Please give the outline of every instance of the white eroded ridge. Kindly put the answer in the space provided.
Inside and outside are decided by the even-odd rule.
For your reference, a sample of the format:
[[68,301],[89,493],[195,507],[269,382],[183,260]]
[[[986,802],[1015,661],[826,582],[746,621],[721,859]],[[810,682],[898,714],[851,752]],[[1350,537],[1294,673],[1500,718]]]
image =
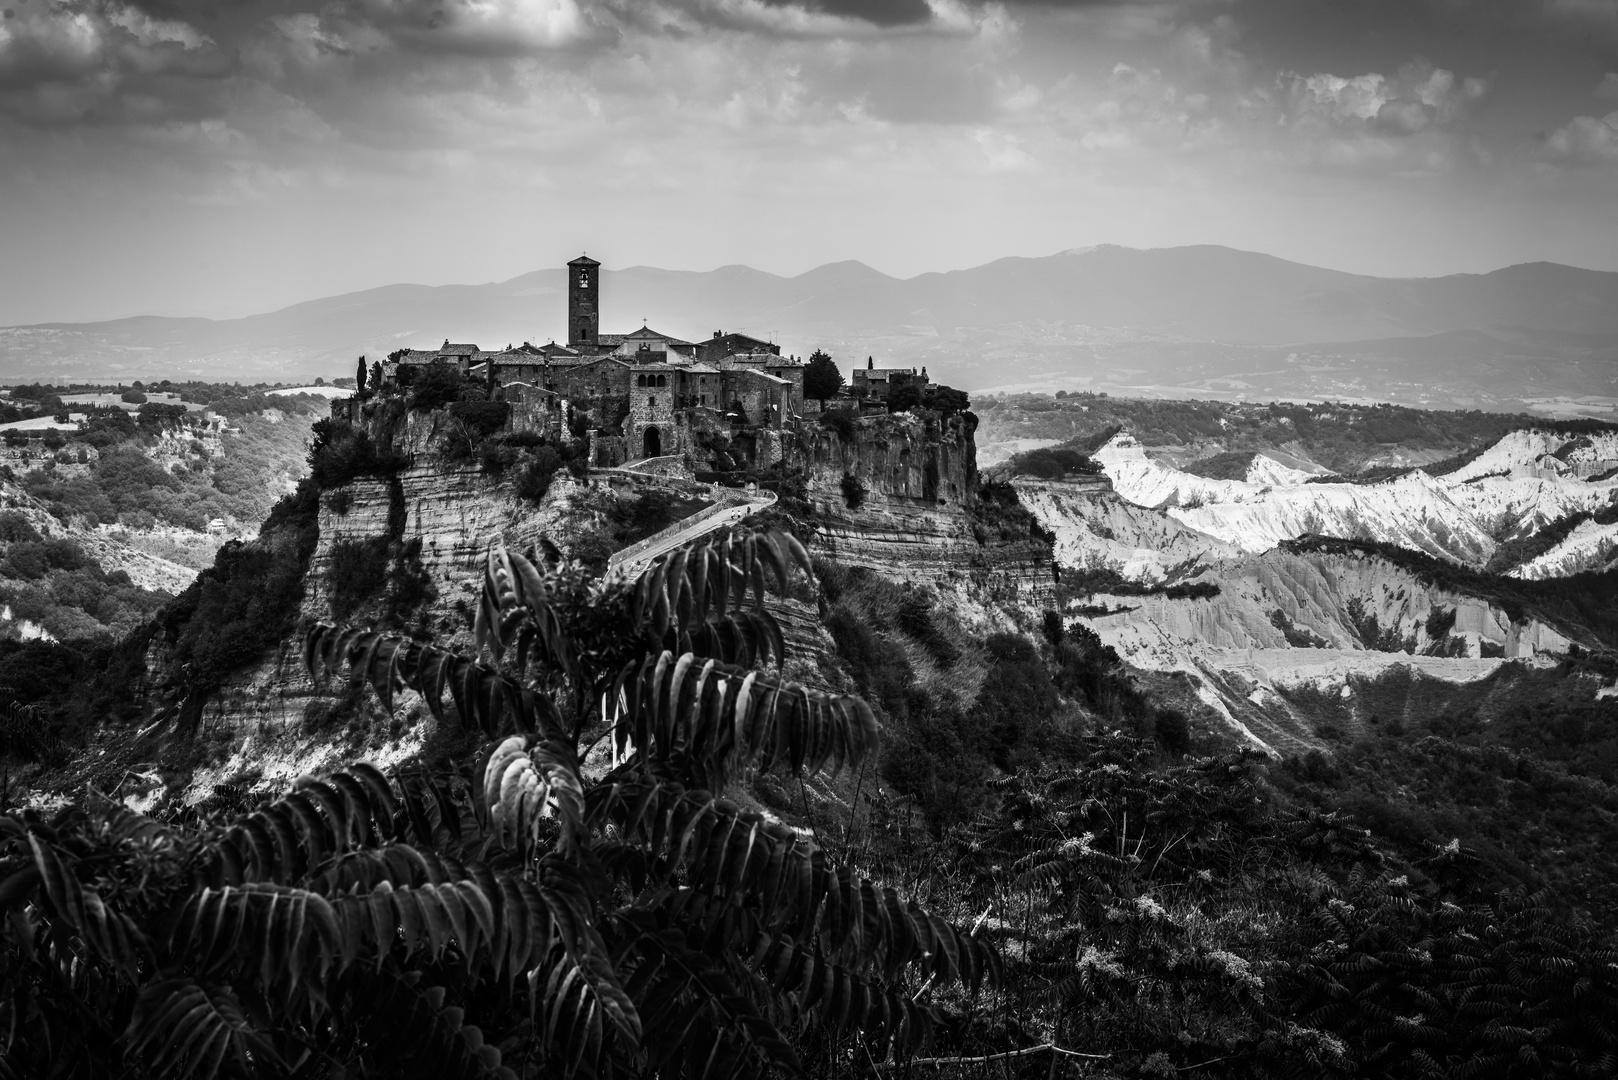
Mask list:
[[1161,510],[1190,529],[1250,552],[1265,552],[1285,540],[1311,534],[1385,542],[1473,566],[1485,565],[1501,540],[1522,536],[1568,514],[1604,508],[1618,499],[1618,478],[1596,479],[1618,462],[1618,435],[1566,436],[1535,430],[1511,432],[1460,469],[1436,478],[1419,469],[1383,483],[1308,482],[1308,474],[1258,454],[1243,480],[1209,479],[1154,461],[1131,435],[1117,435],[1095,453],[1119,496],[1139,506]]

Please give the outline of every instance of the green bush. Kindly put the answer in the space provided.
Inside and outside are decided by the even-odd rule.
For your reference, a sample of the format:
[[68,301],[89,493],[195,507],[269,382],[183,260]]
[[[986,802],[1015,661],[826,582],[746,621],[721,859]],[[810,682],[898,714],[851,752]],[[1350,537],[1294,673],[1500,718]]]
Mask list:
[[430,411],[440,409],[459,400],[468,383],[461,375],[457,366],[445,363],[435,363],[416,368],[410,381],[409,408],[418,411]]
[[841,481],[841,489],[845,503],[848,509],[857,510],[863,505],[868,492],[865,486],[858,477],[850,473],[845,473]]
[[405,455],[375,446],[369,434],[344,421],[324,417],[312,426],[313,441],[309,459],[310,474],[319,489],[330,490],[347,484],[363,476],[387,477],[408,466],[409,460]]
[[24,515],[14,510],[0,511],[0,542],[12,543],[23,542],[40,542],[41,536]]
[[923,408],[939,413],[941,417],[947,418],[960,413],[965,413],[970,407],[970,400],[967,392],[942,384],[930,384],[922,394],[920,403]]
[[1068,447],[1048,447],[1035,449],[1014,456],[1009,467],[1013,475],[1027,475],[1045,479],[1060,479],[1068,474],[1095,475],[1102,471],[1100,465],[1078,450]]
[[1044,725],[1055,715],[1060,700],[1038,649],[1026,639],[1014,634],[996,633],[982,642],[990,664],[974,708],[984,724],[989,754],[995,765],[1003,770],[1012,768],[1013,758],[1033,728]]
[[361,540],[339,540],[332,544],[326,577],[331,615],[337,622],[346,621],[363,602],[380,593],[387,583],[389,541],[385,536]]
[[907,382],[889,389],[885,402],[888,413],[902,413],[921,406],[923,402],[922,390],[917,383]]
[[842,443],[846,444],[851,443],[855,440],[857,429],[857,418],[847,411],[835,410],[821,413],[819,422],[822,427],[828,428],[835,432]]
[[159,626],[172,645],[176,671],[182,672],[188,705],[183,721],[194,724],[209,695],[233,672],[277,647],[293,632],[302,598],[306,569],[318,540],[319,489],[311,479],[274,506],[257,539],[250,543],[231,541],[218,550],[214,564],[160,615]]
[[565,465],[563,457],[555,448],[546,445],[538,447],[526,455],[526,459],[517,473],[513,489],[518,497],[535,504],[541,502],[547,493],[555,473]]
[[458,420],[476,440],[480,441],[497,433],[508,421],[510,414],[510,404],[504,401],[465,400],[453,402],[449,407],[451,416]]

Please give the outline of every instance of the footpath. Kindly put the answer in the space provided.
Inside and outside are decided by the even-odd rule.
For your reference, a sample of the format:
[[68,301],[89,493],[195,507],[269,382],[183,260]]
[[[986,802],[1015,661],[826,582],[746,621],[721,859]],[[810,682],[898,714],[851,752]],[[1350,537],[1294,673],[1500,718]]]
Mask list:
[[711,532],[734,525],[760,510],[776,504],[777,498],[774,492],[759,490],[742,492],[716,486],[716,494],[722,501],[681,520],[635,544],[614,553],[608,560],[608,573],[620,570],[632,576],[660,556]]

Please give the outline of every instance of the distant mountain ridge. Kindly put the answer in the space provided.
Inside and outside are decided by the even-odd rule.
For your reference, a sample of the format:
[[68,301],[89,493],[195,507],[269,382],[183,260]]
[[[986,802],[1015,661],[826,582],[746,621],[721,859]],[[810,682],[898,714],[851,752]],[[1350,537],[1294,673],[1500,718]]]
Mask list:
[[[772,337],[793,353],[826,347],[848,366],[865,355],[921,366],[971,389],[1014,383],[1141,390],[1156,393],[1412,398],[1441,393],[1439,404],[1509,405],[1537,396],[1618,397],[1618,273],[1531,262],[1487,273],[1420,279],[1378,278],[1309,266],[1266,255],[1209,245],[1143,250],[1104,245],[1035,258],[1009,257],[968,269],[897,279],[856,261],[831,263],[789,278],[734,264],[703,273],[635,266],[602,274],[603,330],[630,330],[644,320],[664,332],[700,339],[719,329]],[[229,321],[147,316],[97,323],[0,328],[0,378],[62,376],[298,378],[346,373],[355,356],[452,339],[492,347],[564,334],[564,273],[559,266],[484,285],[392,285],[300,303],[277,311]]]

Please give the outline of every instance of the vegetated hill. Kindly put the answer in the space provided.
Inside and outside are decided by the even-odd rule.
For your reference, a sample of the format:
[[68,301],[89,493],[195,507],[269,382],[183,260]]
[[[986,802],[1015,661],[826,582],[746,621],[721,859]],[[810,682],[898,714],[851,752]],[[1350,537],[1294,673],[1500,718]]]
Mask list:
[[1344,403],[1234,402],[1203,399],[1146,399],[1062,391],[1057,394],[1025,393],[976,397],[973,407],[980,420],[978,441],[981,448],[1018,440],[1039,440],[1070,444],[1091,454],[1116,433],[1125,432],[1158,457],[1180,467],[1227,452],[1264,453],[1285,463],[1351,478],[1375,466],[1427,465],[1489,446],[1513,430],[1534,426],[1574,436],[1612,427],[1592,420],[1555,422],[1527,414]]
[[304,470],[305,441],[314,417],[328,408],[325,400],[304,396],[266,397],[262,387],[164,384],[153,388],[153,400],[123,401],[107,387],[14,387],[10,411],[59,417],[48,429],[8,428],[0,442],[0,500],[6,508],[0,532],[0,637],[10,640],[74,641],[127,635],[162,604],[185,589],[228,540],[251,535]]
[[[1037,258],[1008,258],[970,269],[896,279],[857,262],[833,263],[790,278],[733,265],[702,273],[637,267],[602,274],[603,331],[630,330],[642,316],[662,330],[699,340],[719,328],[772,336],[794,353],[825,345],[847,366],[870,354],[892,363],[929,366],[934,375],[969,388],[1021,382],[1098,387],[1200,388],[1209,392],[1446,401],[1468,397],[1491,407],[1528,398],[1616,393],[1611,347],[1618,338],[1618,275],[1549,264],[1518,265],[1487,274],[1423,279],[1382,279],[1315,268],[1255,253],[1210,246],[1141,250],[1104,246]],[[154,318],[13,328],[0,335],[0,372],[136,368],[141,361],[212,374],[329,373],[359,353],[380,354],[403,345],[427,346],[447,337],[492,346],[565,334],[564,272],[557,267],[486,285],[395,285],[298,304],[276,312],[227,321]]]
[[[1618,701],[1593,696],[1603,671],[1585,658],[1550,667],[1501,663],[1470,685],[1393,670],[1328,686],[1290,685],[1281,704],[1315,728],[1279,761],[1233,751],[1234,731],[1198,700],[1199,682],[1188,672],[1133,673],[1079,615],[1044,608],[1045,593],[994,589],[993,533],[1029,546],[1043,537],[1009,484],[987,483],[989,507],[914,496],[887,453],[892,439],[925,433],[937,420],[901,417],[808,433],[819,475],[782,478],[777,522],[806,534],[835,527],[837,550],[819,544],[818,589],[801,580],[769,602],[786,627],[788,676],[862,694],[879,716],[883,752],[870,769],[831,780],[766,769],[731,795],[797,828],[803,852],[822,846],[882,887],[925,893],[929,909],[992,940],[1009,968],[1004,988],[975,1000],[934,995],[951,1012],[932,1053],[996,1055],[1015,1072],[1051,1076],[1050,1042],[1125,1076],[1480,1075],[1531,1055],[1600,1076],[1614,994],[1610,961],[1618,868],[1613,859]],[[299,617],[343,618],[406,629],[414,640],[466,644],[488,537],[538,541],[596,558],[657,516],[574,482],[556,448],[506,440],[476,463],[410,459],[356,427],[327,423],[317,432],[311,476],[273,514],[259,543],[227,548],[207,576],[143,632],[70,668],[35,650],[0,674],[32,676],[63,743],[110,716],[86,753],[19,743],[4,725],[6,765],[46,756],[63,788],[94,782],[135,806],[219,835],[258,803],[263,780],[362,757],[436,784],[415,842],[447,833],[430,822],[468,803],[463,773],[486,734],[435,721],[412,693],[381,706],[368,691],[302,689]],[[905,547],[927,518],[964,550],[976,533],[984,564],[916,579]],[[1421,574],[1448,574],[1448,565],[1344,545],[1326,555],[1358,563],[1399,604]],[[1122,505],[1086,518],[1087,527],[1172,548],[1195,539],[1163,513]],[[813,1075],[844,1075],[867,1047],[844,1033],[815,1029],[789,1035]],[[297,835],[315,836],[348,797],[303,781]],[[504,995],[466,994],[463,1015],[508,1046]],[[1364,645],[1408,630],[1343,602],[1339,630]],[[593,594],[587,573],[544,565],[551,596]],[[103,871],[96,885],[115,912],[144,877]],[[1424,644],[1465,630],[1447,602],[1421,622]],[[194,682],[164,689],[145,676],[153,655]],[[1128,602],[1211,606],[1209,597],[1123,597]],[[460,962],[419,955],[437,986]],[[103,866],[134,869],[135,845],[120,844]],[[432,417],[416,416],[405,436],[432,441]],[[194,773],[212,794],[181,806]],[[964,425],[950,432],[954,450],[971,446]],[[259,964],[238,968],[248,996]],[[861,476],[862,500],[840,483]],[[977,1060],[941,1074],[977,1074]],[[87,819],[64,814],[63,835]],[[95,1012],[61,1010],[88,1024]]]

